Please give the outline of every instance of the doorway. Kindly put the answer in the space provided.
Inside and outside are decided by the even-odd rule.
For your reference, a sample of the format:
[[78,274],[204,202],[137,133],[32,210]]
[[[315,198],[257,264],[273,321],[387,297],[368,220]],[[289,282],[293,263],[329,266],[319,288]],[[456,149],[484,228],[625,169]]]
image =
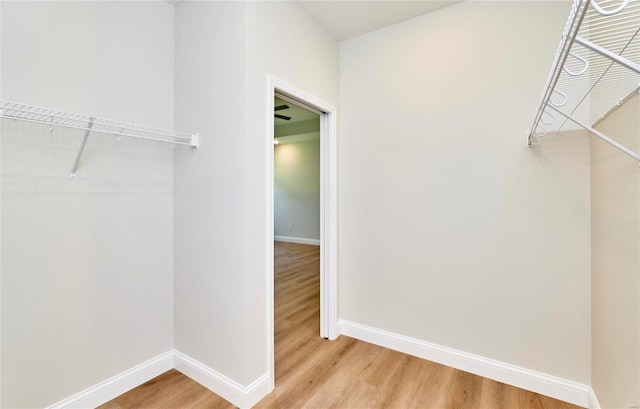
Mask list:
[[[267,278],[267,326],[269,340],[267,356],[271,390],[275,387],[274,308],[274,232],[275,228],[274,215],[274,164],[275,112],[276,106],[293,104],[319,115],[320,181],[320,201],[319,210],[320,214],[319,233],[320,257],[320,326],[318,336],[329,339],[334,339],[338,336],[337,319],[337,264],[336,260],[337,244],[337,160],[336,153],[337,133],[336,108],[294,86],[270,76],[268,80],[267,105],[267,142],[270,147],[268,151],[266,172],[268,180],[267,209],[267,218],[268,222],[266,243],[268,255]],[[276,97],[283,102],[276,105]],[[290,223],[284,223],[287,232]],[[284,112],[280,112],[282,116],[287,116]],[[291,226],[291,232],[296,228]]]
[[292,102],[283,99],[276,93],[274,105],[274,239],[278,242],[320,246],[320,113],[311,111]]

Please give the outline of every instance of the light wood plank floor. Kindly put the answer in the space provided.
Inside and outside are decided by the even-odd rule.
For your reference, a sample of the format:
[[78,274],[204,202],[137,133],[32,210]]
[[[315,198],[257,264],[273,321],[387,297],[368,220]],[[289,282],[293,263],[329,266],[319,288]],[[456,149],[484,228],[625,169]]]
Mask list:
[[[298,244],[275,242],[275,329],[276,389],[258,404],[256,408],[424,408],[443,409],[447,408],[562,409],[576,409],[579,407],[454,369],[343,336],[334,341],[328,341],[319,337],[319,247]],[[171,408],[226,409],[234,406],[173,369],[104,405],[101,409],[158,408]]]

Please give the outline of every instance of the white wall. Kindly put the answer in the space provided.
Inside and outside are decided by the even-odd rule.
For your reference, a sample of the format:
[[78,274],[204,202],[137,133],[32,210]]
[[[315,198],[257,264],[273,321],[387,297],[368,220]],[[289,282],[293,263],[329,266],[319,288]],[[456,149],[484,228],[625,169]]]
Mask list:
[[245,4],[237,2],[188,2],[180,2],[176,7],[176,105],[175,116],[176,126],[196,130],[201,134],[201,148],[196,151],[176,151],[175,162],[175,348],[245,386],[256,379],[246,371],[247,327],[246,311],[250,298],[246,296],[245,250],[245,154],[244,150],[245,124],[244,102],[245,26]]
[[[110,136],[91,138],[75,182],[67,178],[80,136],[79,132],[56,130],[54,138],[45,128],[4,121],[2,131],[2,231],[2,407],[44,406],[66,397],[173,347],[246,386],[267,371],[266,274],[267,179],[264,170],[273,145],[267,136],[267,74],[271,74],[341,109],[340,178],[340,241],[341,317],[581,382],[589,383],[589,215],[588,148],[582,136],[552,139],[538,150],[524,147],[524,133],[531,119],[568,10],[565,3],[465,3],[342,43],[342,47],[292,2],[181,2],[174,8],[163,2],[45,3],[2,3],[2,98],[159,126],[177,129],[202,133],[201,150],[176,149],[174,158],[166,146],[126,140],[122,145]],[[38,394],[29,393],[34,383],[42,387]]]
[[302,90],[316,98],[337,107],[339,95],[339,50],[337,41],[331,37],[294,2],[250,2],[247,8],[246,112],[247,118],[245,141],[245,165],[246,213],[245,222],[246,252],[248,283],[245,295],[251,301],[249,323],[251,330],[249,351],[255,378],[266,371],[266,350],[267,340],[274,335],[267,332],[265,308],[267,282],[266,266],[271,262],[268,258],[266,237],[269,232],[267,228],[267,218],[273,216],[266,212],[268,185],[273,182],[265,177],[267,157],[272,154],[272,145],[267,128],[267,115],[272,115],[266,108],[267,101],[274,96],[267,95],[267,75],[270,74]]
[[[596,137],[592,137],[591,148],[592,247],[592,386],[602,408],[629,408],[640,404],[640,184],[637,161],[612,147]],[[640,148],[640,99],[637,95],[620,107],[596,126],[603,133],[637,152]]]
[[274,147],[274,236],[292,237],[320,241],[320,143],[319,139],[295,143],[282,143]]
[[266,300],[266,211],[267,179],[265,175],[267,155],[272,153],[272,142],[267,139],[267,74],[272,74],[332,103],[336,103],[338,96],[338,43],[324,33],[297,5],[290,3],[181,2],[176,7],[176,125],[198,130],[202,136],[202,148],[197,152],[177,152],[175,168],[175,336],[176,348],[243,385],[248,385],[267,372],[267,343]]
[[465,2],[341,43],[340,208],[340,318],[423,340],[586,384],[590,382],[590,224],[588,140],[581,135],[555,139],[551,134],[540,148],[527,148],[525,134],[534,114],[570,5],[563,2]]
[[[113,135],[91,134],[74,181],[68,176],[82,133],[57,127],[51,135],[46,126],[3,120],[1,142],[2,242],[2,407],[41,407],[55,403],[172,348],[173,178],[173,153],[168,145],[129,140],[119,143]],[[2,99],[163,127],[173,128],[173,6],[163,2],[2,2]]]
[[[0,407],[2,407],[2,337],[2,302],[1,298],[2,292],[2,233],[1,235],[2,227],[2,190],[0,185]],[[3,95],[2,90],[2,54],[2,39],[1,35],[2,31],[2,8],[0,5],[0,97]],[[0,142],[0,171],[2,166],[2,143]],[[1,123],[0,126],[0,140],[1,142],[2,132]]]

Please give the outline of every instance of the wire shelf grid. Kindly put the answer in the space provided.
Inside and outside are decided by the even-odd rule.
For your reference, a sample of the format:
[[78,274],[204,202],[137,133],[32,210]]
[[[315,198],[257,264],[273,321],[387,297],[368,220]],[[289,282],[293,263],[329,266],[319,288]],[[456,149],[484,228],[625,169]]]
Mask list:
[[44,124],[51,126],[60,126],[82,130],[112,134],[124,137],[131,137],[197,147],[197,136],[163,129],[113,120],[44,108],[8,101],[0,101],[0,117]]
[[60,126],[75,129],[84,130],[85,132],[71,169],[70,178],[75,179],[79,162],[90,133],[94,132],[113,134],[119,137],[130,137],[171,143],[172,147],[176,145],[187,145],[199,148],[199,135],[194,135],[141,125],[56,110],[13,102],[0,100],[0,118],[5,118],[49,125],[49,130],[53,132],[53,126]]
[[[539,144],[546,133],[561,131],[574,124],[584,127],[598,136],[592,128],[631,96],[638,92],[640,85],[640,0],[574,0],[569,18],[544,90],[542,99],[535,117],[528,139],[529,145]],[[640,155],[621,148],[639,161]],[[609,137],[604,136],[605,141],[612,143]]]

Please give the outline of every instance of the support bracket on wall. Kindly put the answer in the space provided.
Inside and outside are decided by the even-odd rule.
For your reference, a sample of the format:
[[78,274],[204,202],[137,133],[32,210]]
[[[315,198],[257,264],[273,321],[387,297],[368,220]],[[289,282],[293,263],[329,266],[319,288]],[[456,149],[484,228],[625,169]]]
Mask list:
[[70,178],[74,179],[77,177],[76,172],[80,158],[82,154],[92,128],[93,124],[93,118],[91,118],[87,126],[88,129],[85,132],[78,151],[75,159],[71,169]]
[[190,134],[107,119],[28,105],[19,103],[0,100],[0,118],[6,118],[49,125],[49,130],[53,132],[53,125],[75,129],[84,130],[85,133],[71,170],[71,178],[76,178],[76,171],[90,132],[98,132],[116,135],[120,138],[129,137],[170,143],[172,147],[178,145],[186,145],[199,149],[199,134]]
[[604,134],[597,130],[583,123],[577,119],[570,116],[564,113],[558,109],[552,106],[548,107],[550,108],[566,118],[571,121],[582,127],[601,139],[611,145],[637,160],[640,161],[640,155],[637,154],[623,145],[610,138]]

